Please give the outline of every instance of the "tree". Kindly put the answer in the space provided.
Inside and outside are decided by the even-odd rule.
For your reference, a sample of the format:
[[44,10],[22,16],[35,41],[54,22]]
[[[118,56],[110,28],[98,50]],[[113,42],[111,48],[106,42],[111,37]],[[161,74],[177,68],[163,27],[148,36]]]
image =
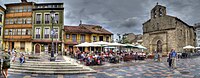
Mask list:
[[119,43],[121,43],[121,36],[118,32],[117,36],[119,37],[118,42]]

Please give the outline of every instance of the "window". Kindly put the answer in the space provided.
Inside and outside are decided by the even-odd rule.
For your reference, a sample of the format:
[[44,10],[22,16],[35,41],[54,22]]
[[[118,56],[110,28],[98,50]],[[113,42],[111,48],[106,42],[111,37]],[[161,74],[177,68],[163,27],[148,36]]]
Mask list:
[[49,38],[49,32],[50,34],[49,28],[45,28],[44,32],[44,36],[45,38]]
[[26,18],[26,22],[27,24],[31,24],[32,23],[31,18]]
[[23,12],[27,12],[27,7],[25,6],[24,5]]
[[52,8],[52,5],[48,5],[48,8]]
[[0,21],[2,24],[2,22],[3,17],[1,13],[0,15]]
[[69,39],[70,39],[70,34],[66,34],[66,38]]
[[22,12],[23,11],[23,7],[19,7],[19,12]]
[[200,31],[198,31],[198,34],[200,34]]
[[41,14],[36,14],[36,24],[41,24]]
[[17,18],[14,18],[13,21],[14,24],[17,24]]
[[58,28],[54,28],[54,33],[55,31],[54,35],[54,38],[58,38]]
[[22,18],[18,18],[18,24],[22,24]]
[[10,8],[10,10],[9,10],[11,13],[15,12],[15,8]]
[[106,37],[106,42],[109,42],[109,37]]
[[36,32],[36,37],[37,39],[40,38],[40,28],[36,28],[35,34]]
[[18,35],[21,35],[21,29],[18,29]]
[[13,29],[13,35],[17,35],[17,29]]
[[93,36],[93,41],[96,42],[97,40],[96,36]]
[[50,14],[45,14],[45,24],[49,24],[50,22]]
[[32,7],[30,6],[28,6],[28,12],[31,12],[32,11]]
[[59,22],[59,14],[55,14],[55,23],[58,24]]
[[85,42],[85,35],[83,34],[81,34],[81,39],[80,37],[81,41],[81,42]]
[[161,7],[159,10],[159,16],[163,16]]
[[12,33],[12,29],[9,30],[9,35],[14,35]]
[[19,8],[14,8],[12,9],[16,11],[14,12],[19,12],[18,9]]
[[8,29],[5,30],[5,35],[8,35]]
[[10,22],[9,24],[13,24],[13,19],[10,19],[9,23]]
[[5,24],[9,24],[9,19],[6,19],[5,22]]
[[99,36],[99,41],[103,41],[103,36]]
[[77,35],[76,34],[72,34],[72,41],[75,42],[77,41]]
[[22,24],[26,24],[26,18],[22,18]]
[[26,29],[26,35],[31,35],[31,29]]
[[22,35],[25,35],[26,33],[26,29],[22,29]]
[[25,42],[20,42],[20,49],[23,50],[25,49]]
[[57,8],[58,6],[59,5],[54,5],[54,8]]

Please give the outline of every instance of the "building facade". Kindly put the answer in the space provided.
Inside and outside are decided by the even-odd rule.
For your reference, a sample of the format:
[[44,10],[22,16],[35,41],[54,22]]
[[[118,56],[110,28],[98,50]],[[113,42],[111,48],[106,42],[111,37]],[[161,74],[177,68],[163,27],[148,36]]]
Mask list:
[[22,2],[21,3],[17,3],[5,4],[6,8],[5,18],[4,33],[4,37],[3,35],[4,41],[4,43],[3,43],[5,47],[4,46],[5,51],[9,50],[14,49],[18,52],[28,52],[32,51],[32,41],[31,43],[32,37],[32,14],[33,2],[27,2],[26,0],[22,0]]
[[175,17],[168,15],[167,16],[166,8],[165,6],[159,5],[157,4],[151,11],[151,18],[143,24],[143,45],[148,48],[148,52],[158,52],[162,54],[167,54],[173,47],[177,52],[181,52],[183,51],[183,47],[187,45],[191,45],[194,46],[195,44],[195,40],[196,36],[194,32],[194,28],[176,17]]
[[0,7],[0,50],[3,50],[3,33],[4,19],[5,9],[1,6]]
[[199,23],[195,24],[194,28],[195,26],[196,39],[196,46],[199,47],[200,47],[200,23]]
[[[78,26],[65,26],[64,28],[64,32],[63,36],[65,47],[64,46],[65,50],[69,50],[71,52],[78,50],[76,49],[78,48],[73,46],[81,43],[88,42],[90,42],[88,43],[102,41],[107,42],[111,42],[112,40],[112,36],[113,34],[100,26],[94,25],[81,24]],[[89,48],[79,48],[80,51],[89,51]],[[100,50],[100,48],[95,48],[93,46],[91,50],[93,51]]]
[[[62,46],[63,48],[62,41],[62,33],[64,18],[64,10],[63,3],[36,3],[35,5],[34,3],[33,14],[33,32],[32,39],[33,37],[32,44],[32,50],[34,53],[38,53],[45,52],[47,53],[51,51],[52,47],[52,34],[51,36],[52,24],[53,26],[54,32],[55,32],[53,37],[53,41],[55,46],[54,47],[54,52],[59,53],[62,51]],[[54,19],[52,22],[52,18],[50,12],[53,11],[55,11]]]
[[134,43],[134,44],[138,43],[138,40],[142,40],[142,35],[140,34],[136,35],[133,33],[125,33],[122,37],[122,43],[130,43],[130,44]]

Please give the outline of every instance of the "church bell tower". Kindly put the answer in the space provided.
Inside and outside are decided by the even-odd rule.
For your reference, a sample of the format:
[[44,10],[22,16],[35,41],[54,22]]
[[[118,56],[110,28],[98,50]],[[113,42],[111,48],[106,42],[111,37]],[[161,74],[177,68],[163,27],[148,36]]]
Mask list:
[[164,16],[166,15],[166,7],[158,4],[158,2],[155,7],[151,10],[151,19],[152,19]]

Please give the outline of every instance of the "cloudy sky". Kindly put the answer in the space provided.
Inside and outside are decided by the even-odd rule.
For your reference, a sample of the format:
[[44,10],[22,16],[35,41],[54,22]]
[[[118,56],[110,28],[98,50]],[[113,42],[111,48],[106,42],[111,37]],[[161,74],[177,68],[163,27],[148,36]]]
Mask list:
[[[124,33],[129,33],[142,34],[142,24],[150,18],[150,10],[156,5],[157,1],[158,3],[167,7],[167,14],[170,15],[175,16],[179,18],[190,25],[194,25],[194,23],[200,22],[200,0],[27,0],[29,1],[33,1],[37,3],[42,2],[62,2],[64,3],[65,13],[65,21],[64,25],[78,25],[80,20],[85,24],[89,24],[100,25],[107,29],[115,34],[115,38],[117,33],[123,34]],[[22,1],[20,0],[0,0],[0,5],[3,5],[9,3],[14,3]]]

